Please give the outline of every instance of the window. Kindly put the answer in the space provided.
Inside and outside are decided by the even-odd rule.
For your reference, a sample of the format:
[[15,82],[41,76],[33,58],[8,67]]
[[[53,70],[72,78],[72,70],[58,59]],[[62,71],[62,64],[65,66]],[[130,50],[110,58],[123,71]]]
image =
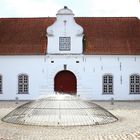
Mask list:
[[0,94],[2,94],[2,76],[0,74]]
[[21,94],[28,94],[28,88],[29,90],[28,83],[28,76],[24,74],[22,74],[18,76],[18,93]]
[[130,78],[130,94],[140,94],[140,76],[135,74],[133,75],[131,75]]
[[113,76],[111,75],[104,75],[103,78],[103,94],[113,94]]
[[62,51],[70,51],[71,45],[71,38],[69,37],[59,37],[59,50]]

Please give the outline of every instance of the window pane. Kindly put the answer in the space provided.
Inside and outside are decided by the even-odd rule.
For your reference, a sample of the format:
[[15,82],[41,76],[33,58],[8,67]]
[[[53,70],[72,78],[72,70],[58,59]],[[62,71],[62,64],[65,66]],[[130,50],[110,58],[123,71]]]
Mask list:
[[112,76],[109,76],[109,83],[112,83]]
[[107,93],[107,85],[104,85],[104,91],[102,92]]
[[103,77],[103,93],[106,94],[113,94],[113,77],[110,75],[106,75],[104,76]]
[[130,93],[133,94],[140,94],[140,76],[136,75],[132,75],[131,77],[130,75]]
[[0,95],[2,92],[2,76],[0,76]]
[[20,75],[18,81],[18,89],[19,93],[24,94],[26,93],[27,95],[28,91],[28,76],[26,75]]
[[71,38],[69,37],[59,37],[59,50],[62,51],[70,51],[71,45]]
[[104,83],[107,83],[107,78],[108,77],[104,76]]
[[131,78],[131,83],[134,83],[134,76],[131,76],[130,80]]
[[135,89],[134,91],[134,85],[131,85],[131,93],[134,93]]
[[139,80],[139,76],[136,76],[136,83],[140,83]]
[[139,93],[140,89],[140,86],[138,85],[136,85],[136,93]]
[[112,85],[109,85],[109,93],[112,93]]

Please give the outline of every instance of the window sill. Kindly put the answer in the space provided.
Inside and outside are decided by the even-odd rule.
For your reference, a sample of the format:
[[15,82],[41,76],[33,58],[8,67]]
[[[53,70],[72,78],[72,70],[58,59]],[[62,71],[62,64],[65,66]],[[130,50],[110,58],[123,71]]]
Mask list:
[[20,93],[16,93],[19,95],[25,95],[23,94],[27,95],[30,93],[27,92],[24,92]]
[[102,95],[115,95],[112,93],[102,93]]
[[129,93],[129,95],[140,95],[140,93]]

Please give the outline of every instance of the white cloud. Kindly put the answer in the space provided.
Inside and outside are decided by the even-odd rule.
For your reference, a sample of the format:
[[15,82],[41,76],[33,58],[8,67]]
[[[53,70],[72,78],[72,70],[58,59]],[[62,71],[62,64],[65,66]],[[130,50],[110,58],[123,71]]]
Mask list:
[[140,15],[140,4],[139,0],[93,0],[89,1],[91,2],[91,14],[92,12],[94,16],[140,16],[139,13]]
[[5,0],[5,1],[7,5],[7,10],[10,11],[11,11],[11,15],[13,15],[12,12],[17,16],[28,17],[41,17],[46,16],[44,17],[51,16],[55,16],[58,9],[60,9],[60,5],[58,4],[53,0]]
[[58,10],[64,6],[64,5],[68,5],[74,12],[76,17],[77,16],[139,16],[140,18],[140,4],[139,0],[0,0],[0,17],[40,17],[55,16]]

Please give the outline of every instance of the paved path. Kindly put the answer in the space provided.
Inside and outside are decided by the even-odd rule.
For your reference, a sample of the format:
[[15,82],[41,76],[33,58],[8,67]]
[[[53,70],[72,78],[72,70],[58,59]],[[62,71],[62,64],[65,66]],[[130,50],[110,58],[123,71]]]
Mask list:
[[[98,102],[96,103],[102,106],[103,106],[119,118],[119,121],[111,124],[97,126],[93,126],[73,127],[56,127],[58,128],[50,127],[28,126],[22,125],[11,124],[0,121],[0,140],[140,140],[140,102],[118,102],[111,106],[109,102]],[[0,119],[12,110],[18,106],[13,102],[0,102]]]

